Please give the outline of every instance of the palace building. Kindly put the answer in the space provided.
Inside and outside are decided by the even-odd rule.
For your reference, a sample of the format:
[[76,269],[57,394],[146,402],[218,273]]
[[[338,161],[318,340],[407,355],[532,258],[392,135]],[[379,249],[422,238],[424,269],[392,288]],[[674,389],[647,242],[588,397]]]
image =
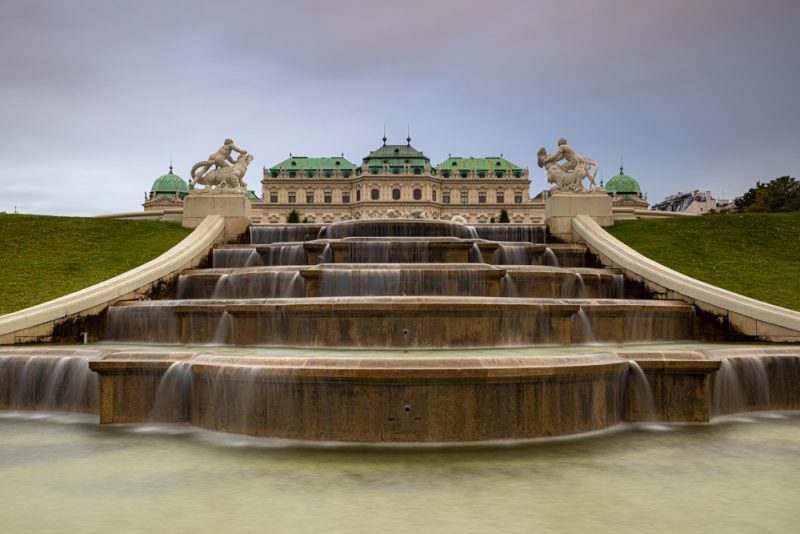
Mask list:
[[539,223],[545,207],[541,201],[532,201],[529,196],[530,181],[528,169],[520,167],[501,157],[467,158],[451,156],[439,164],[432,164],[430,158],[412,146],[410,136],[404,145],[387,144],[384,136],[382,146],[370,152],[358,166],[341,156],[317,158],[294,156],[263,170],[262,200],[253,202],[253,214],[263,223],[284,223],[292,210],[299,213],[300,220],[313,223],[329,223],[348,220],[416,216],[448,220],[460,215],[469,223],[486,223],[499,220],[504,210],[512,223]]

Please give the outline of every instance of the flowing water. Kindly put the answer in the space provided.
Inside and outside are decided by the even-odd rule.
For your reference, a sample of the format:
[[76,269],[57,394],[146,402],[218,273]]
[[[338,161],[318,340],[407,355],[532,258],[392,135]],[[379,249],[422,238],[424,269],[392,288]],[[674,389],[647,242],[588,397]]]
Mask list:
[[770,414],[736,422],[720,422],[705,426],[668,426],[653,430],[637,427],[581,438],[519,445],[452,448],[306,447],[199,432],[180,433],[182,427],[98,427],[91,421],[71,419],[65,422],[4,416],[0,421],[0,508],[4,532],[449,532],[563,532],[664,533],[687,532],[795,532],[800,521],[800,414]]

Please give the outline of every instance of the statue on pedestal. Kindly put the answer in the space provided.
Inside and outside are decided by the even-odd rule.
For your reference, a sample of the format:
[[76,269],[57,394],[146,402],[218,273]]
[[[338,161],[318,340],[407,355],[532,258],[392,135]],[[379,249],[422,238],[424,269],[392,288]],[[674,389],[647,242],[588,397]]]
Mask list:
[[[205,186],[205,190],[211,191],[240,192],[247,192],[246,185],[243,179],[249,164],[254,158],[246,151],[236,146],[232,139],[227,138],[218,150],[210,155],[208,159],[199,162],[192,166],[190,187],[200,184]],[[239,154],[235,161],[232,157],[232,151]]]
[[[597,161],[579,156],[568,144],[566,139],[562,138],[558,142],[558,147],[555,153],[549,155],[544,147],[540,148],[538,152],[538,166],[547,170],[547,182],[555,184],[551,191],[556,192],[560,191],[585,192],[591,189],[601,191],[594,180],[599,169]],[[589,179],[590,189],[584,188],[582,184],[584,178]],[[563,165],[557,162],[564,160]]]

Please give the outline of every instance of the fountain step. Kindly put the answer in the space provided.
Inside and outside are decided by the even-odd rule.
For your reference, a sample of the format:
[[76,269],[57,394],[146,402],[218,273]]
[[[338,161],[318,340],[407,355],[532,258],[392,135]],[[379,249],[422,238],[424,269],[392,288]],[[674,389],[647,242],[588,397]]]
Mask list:
[[340,239],[350,237],[423,237],[427,238],[438,237],[475,238],[477,234],[474,229],[467,225],[441,220],[417,219],[373,219],[368,220],[357,220],[340,222],[329,225],[320,231],[319,238]]
[[188,300],[180,301],[123,302],[109,309],[107,341],[179,344],[206,343],[237,345],[264,345],[322,347],[387,347],[410,348],[521,346],[540,344],[569,344],[591,342],[634,342],[687,340],[693,337],[694,308],[684,302],[636,300],[571,300],[449,296],[445,297],[322,297],[299,299]]
[[599,267],[584,245],[563,244],[499,243],[471,239],[449,238],[420,239],[416,238],[346,238],[333,240],[319,240],[304,242],[275,243],[267,245],[226,245],[215,247],[212,256],[212,267],[217,268],[229,268],[263,266],[315,265],[321,263],[478,263],[563,266],[564,267]]
[[[474,237],[493,241],[547,243],[547,226],[542,224],[480,224],[465,226],[445,221],[432,221],[428,224],[413,220],[395,220],[395,224],[402,224],[406,226],[411,223],[412,227],[404,228],[389,228],[384,233],[370,234],[375,222],[363,221],[337,225],[330,233],[326,230],[325,237],[391,237],[433,235],[422,232],[444,224],[437,232],[439,236]],[[265,244],[287,242],[302,242],[316,239],[325,225],[315,224],[256,224],[250,226],[249,232],[250,244]],[[474,229],[474,235],[470,228]]]
[[475,230],[479,238],[499,242],[525,242],[542,244],[547,242],[547,226],[542,224],[541,225],[521,224],[477,224],[472,226]]
[[[526,356],[499,351],[490,357],[450,352],[440,356],[429,353],[363,357],[356,351],[337,357],[255,355],[242,348],[235,354],[205,352],[192,354],[117,352],[89,364],[100,375],[103,392],[99,418],[105,423],[129,423],[170,420],[221,431],[261,436],[320,441],[393,442],[462,442],[555,436],[608,428],[624,421],[676,421],[696,423],[709,421],[726,379],[720,365],[728,361],[756,360],[763,368],[766,390],[755,396],[746,392],[738,411],[764,409],[760,397],[768,399],[768,409],[797,409],[800,405],[800,392],[794,387],[800,375],[800,349],[727,348],[708,350],[645,350]],[[635,368],[646,377],[644,383],[635,378]],[[642,411],[643,405],[649,405],[649,419]],[[166,414],[155,408],[169,406]]]
[[624,279],[618,271],[606,269],[580,268],[560,268],[545,266],[495,266],[483,264],[333,264],[302,267],[289,266],[188,270],[179,277],[176,299],[228,298],[294,298],[324,296],[373,296],[428,295],[515,297],[536,298],[624,298]]
[[249,226],[249,239],[251,244],[266,244],[286,242],[301,242],[316,239],[320,231],[325,226],[318,224],[262,224]]

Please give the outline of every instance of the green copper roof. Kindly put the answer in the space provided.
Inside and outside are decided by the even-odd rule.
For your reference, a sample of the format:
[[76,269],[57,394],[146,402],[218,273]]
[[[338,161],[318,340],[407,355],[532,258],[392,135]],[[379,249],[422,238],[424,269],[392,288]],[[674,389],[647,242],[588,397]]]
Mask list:
[[332,171],[337,168],[343,170],[354,170],[356,165],[342,157],[327,157],[313,158],[298,156],[294,156],[285,160],[270,168],[270,171],[278,171],[282,169],[289,170],[321,170],[323,171],[328,170]]
[[385,159],[389,165],[403,165],[408,159],[408,163],[412,165],[423,165],[431,160],[422,153],[408,144],[406,145],[384,145],[373,151],[363,158],[364,162],[368,164],[374,160],[380,160],[375,163],[382,163]]
[[182,193],[184,196],[189,193],[188,184],[178,176],[172,173],[172,169],[170,166],[170,172],[156,179],[151,188],[151,192],[158,196],[175,196],[176,193]]
[[510,168],[513,170],[522,170],[520,167],[501,157],[474,158],[450,157],[436,167],[440,171],[450,170],[454,172],[460,170],[481,170],[485,171],[506,170]]
[[604,185],[607,192],[620,194],[633,193],[641,194],[639,183],[635,179],[630,176],[625,175],[621,167],[620,174],[613,177]]
[[260,200],[258,196],[256,195],[254,191],[250,190],[247,191],[248,195],[248,199],[252,201],[258,201]]

